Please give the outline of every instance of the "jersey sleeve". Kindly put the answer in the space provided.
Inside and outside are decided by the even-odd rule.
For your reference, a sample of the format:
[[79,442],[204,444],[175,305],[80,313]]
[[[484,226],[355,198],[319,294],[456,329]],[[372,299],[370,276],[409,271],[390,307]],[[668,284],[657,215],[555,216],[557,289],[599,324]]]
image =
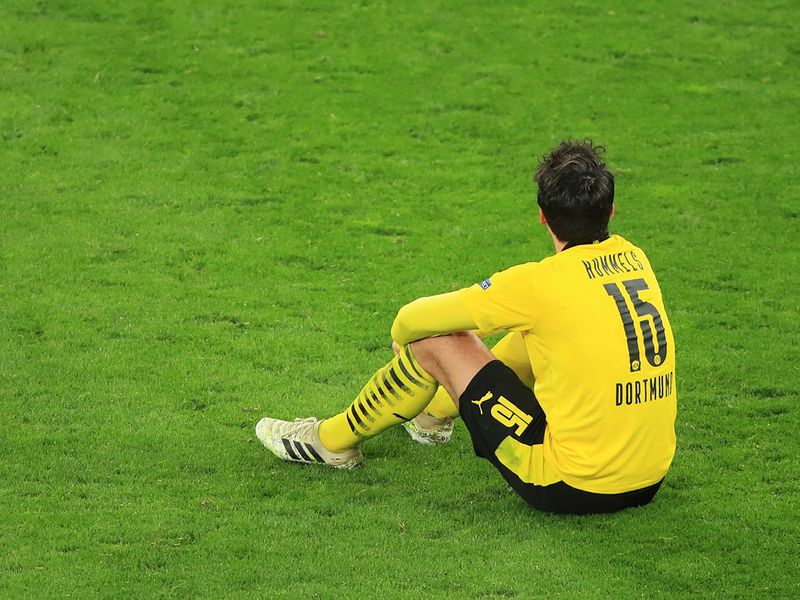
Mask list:
[[419,339],[461,331],[476,330],[475,325],[459,291],[428,297],[420,298],[402,307],[396,317],[392,327],[392,339],[399,344],[403,345]]
[[483,282],[464,289],[459,292],[469,313],[477,328],[486,332],[509,331],[524,331],[533,328],[535,316],[535,275],[538,263],[521,264],[497,273]]

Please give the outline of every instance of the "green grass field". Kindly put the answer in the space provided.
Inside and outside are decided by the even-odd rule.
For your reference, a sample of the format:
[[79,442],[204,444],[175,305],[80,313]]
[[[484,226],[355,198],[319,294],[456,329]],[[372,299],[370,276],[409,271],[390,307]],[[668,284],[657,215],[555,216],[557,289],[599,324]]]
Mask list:
[[[795,2],[456,2],[187,1],[5,0],[0,7],[0,598],[800,598],[800,422],[799,313],[800,6]],[[647,249],[660,278],[679,348],[679,450],[666,483],[652,505],[610,516],[556,517],[529,511],[485,462],[475,459],[463,424],[448,447],[420,448],[395,429],[366,444],[367,464],[352,474],[280,463],[260,447],[252,432],[258,418],[333,414],[348,404],[368,376],[390,356],[389,328],[397,308],[414,298],[466,286],[510,265],[550,255],[550,239],[537,223],[531,175],[537,158],[564,137],[590,137],[608,147],[607,160],[617,175],[617,212],[611,228]]]

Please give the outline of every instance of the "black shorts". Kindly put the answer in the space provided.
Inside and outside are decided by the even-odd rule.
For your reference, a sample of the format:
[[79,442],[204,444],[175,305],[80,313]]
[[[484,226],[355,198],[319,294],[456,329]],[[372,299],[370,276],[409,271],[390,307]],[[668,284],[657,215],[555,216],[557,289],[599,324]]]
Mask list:
[[560,481],[553,481],[529,470],[529,461],[521,461],[519,470],[514,467],[514,451],[540,452],[547,424],[546,416],[532,390],[525,385],[512,370],[498,359],[484,366],[474,377],[460,398],[460,413],[471,436],[476,455],[492,462],[512,488],[535,509],[555,513],[584,514],[613,512],[629,507],[647,504],[659,489],[661,482],[641,489],[617,494],[600,494],[580,490]]

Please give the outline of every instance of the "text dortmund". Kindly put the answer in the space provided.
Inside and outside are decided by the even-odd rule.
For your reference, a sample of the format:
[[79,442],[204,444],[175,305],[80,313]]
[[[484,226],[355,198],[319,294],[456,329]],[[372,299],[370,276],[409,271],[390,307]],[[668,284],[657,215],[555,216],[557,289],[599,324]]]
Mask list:
[[671,371],[665,374],[625,383],[616,383],[615,388],[615,402],[616,406],[641,404],[665,398],[673,394],[674,372]]

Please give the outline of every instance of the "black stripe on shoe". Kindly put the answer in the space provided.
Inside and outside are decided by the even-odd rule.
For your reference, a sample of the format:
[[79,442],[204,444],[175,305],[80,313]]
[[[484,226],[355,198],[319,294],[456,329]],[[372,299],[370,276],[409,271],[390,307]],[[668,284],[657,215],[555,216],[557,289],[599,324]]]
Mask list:
[[308,462],[312,462],[312,458],[305,450],[302,443],[299,441],[294,441],[294,446],[297,450],[300,455],[302,455],[303,459]]
[[325,463],[325,461],[321,456],[314,448],[310,443],[305,443],[305,447],[308,451],[317,461],[321,463]]
[[288,439],[282,438],[282,442],[286,451],[293,460],[302,460],[295,451],[291,445]]

